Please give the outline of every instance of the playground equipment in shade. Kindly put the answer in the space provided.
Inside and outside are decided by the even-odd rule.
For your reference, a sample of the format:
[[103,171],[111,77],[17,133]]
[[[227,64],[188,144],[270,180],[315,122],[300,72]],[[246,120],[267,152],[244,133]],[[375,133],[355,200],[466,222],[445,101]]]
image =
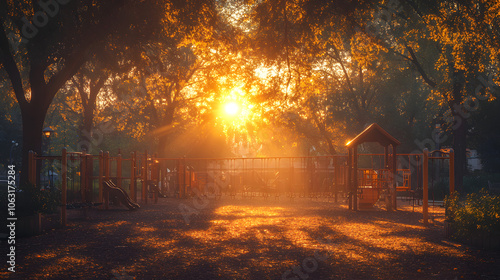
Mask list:
[[[193,196],[210,197],[219,197],[224,194],[232,197],[241,196],[241,198],[268,197],[273,194],[278,199],[286,197],[292,200],[296,197],[324,198],[335,202],[349,198],[349,208],[353,210],[370,207],[378,201],[385,199],[387,210],[396,209],[396,192],[401,191],[413,192],[413,203],[416,194],[422,196],[424,213],[426,213],[428,194],[428,161],[449,162],[449,177],[450,193],[453,192],[454,181],[453,152],[436,151],[413,154],[396,154],[396,148],[400,142],[376,124],[372,124],[347,144],[348,154],[323,156],[247,158],[160,158],[153,154],[132,152],[128,158],[123,158],[120,152],[115,156],[110,156],[109,152],[101,152],[97,155],[92,155],[85,152],[69,152],[64,148],[60,156],[40,156],[31,151],[29,155],[29,181],[38,186],[39,163],[60,163],[60,180],[55,187],[61,189],[61,203],[66,206],[78,204],[85,206],[103,206],[106,210],[109,205],[109,193],[116,202],[120,201],[130,209],[138,209],[137,200],[146,205],[150,199],[155,204],[160,197],[188,198]],[[385,148],[385,154],[358,154],[357,146],[365,142],[376,142]],[[61,224],[66,225],[66,207],[61,207]],[[371,165],[362,161],[367,157],[371,160]],[[380,159],[380,164],[376,163],[376,158]]]
[[[401,144],[398,140],[381,128],[378,124],[374,123],[369,126],[362,132],[346,144],[348,151],[348,157],[349,199],[349,209],[357,210],[359,206],[363,208],[372,207],[377,200],[382,192],[386,201],[386,205],[387,209],[396,209],[396,188],[397,184],[395,178],[397,174],[397,154],[396,150],[397,146]],[[358,146],[368,142],[375,142],[384,147],[384,161],[383,168],[379,170],[369,169],[360,171],[358,168]],[[360,183],[366,184],[360,186]]]
[[120,203],[127,207],[130,210],[135,210],[140,208],[139,204],[133,202],[126,192],[121,188],[117,187],[113,181],[109,180],[104,182],[105,201],[108,201],[106,200],[112,201],[114,205],[119,205]]

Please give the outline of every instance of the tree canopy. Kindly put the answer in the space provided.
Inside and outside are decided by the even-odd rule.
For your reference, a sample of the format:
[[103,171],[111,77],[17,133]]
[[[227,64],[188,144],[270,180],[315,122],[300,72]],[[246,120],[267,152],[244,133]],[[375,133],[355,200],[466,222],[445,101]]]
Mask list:
[[[40,1],[4,1],[0,2],[2,24],[0,35],[1,74],[5,79],[0,88],[6,101],[0,107],[4,113],[0,122],[2,143],[23,140],[23,171],[29,149],[42,154],[42,128],[49,125],[56,126],[61,133],[55,145],[88,141],[74,149],[97,147],[125,151],[140,149],[145,145],[164,156],[243,156],[333,154],[343,153],[345,142],[373,122],[380,123],[403,142],[402,152],[411,152],[425,148],[437,149],[436,143],[455,148],[458,185],[466,169],[466,148],[476,148],[484,154],[493,146],[498,136],[482,120],[494,117],[498,85],[500,4],[495,1],[478,0],[458,1],[359,1],[280,0],[170,1]],[[22,138],[10,139],[17,124],[22,124]],[[484,164],[496,166],[495,160],[486,160]],[[435,134],[437,123],[444,132]],[[229,103],[233,113],[225,111]],[[100,141],[104,132],[107,141]]]

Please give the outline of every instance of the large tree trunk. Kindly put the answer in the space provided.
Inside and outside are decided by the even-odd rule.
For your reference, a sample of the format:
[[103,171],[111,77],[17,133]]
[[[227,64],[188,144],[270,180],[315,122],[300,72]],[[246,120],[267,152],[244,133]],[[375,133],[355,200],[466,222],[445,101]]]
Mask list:
[[94,105],[93,107],[92,104],[87,107],[89,108],[84,108],[84,115],[83,126],[84,134],[88,134],[88,135],[92,136],[93,125],[94,115]]
[[[107,36],[112,29],[113,23],[120,22],[116,15],[120,15],[121,8],[131,1],[112,1],[111,5],[104,5],[95,16],[95,20],[90,20],[91,24],[81,26],[82,32],[76,32],[72,35],[80,33],[78,37],[63,35],[72,31],[74,27],[80,27],[79,23],[74,26],[70,25],[59,33],[54,33],[52,38],[39,35],[31,39],[27,44],[27,55],[21,54],[23,66],[29,66],[29,83],[32,91],[30,101],[26,100],[23,80],[17,64],[11,51],[11,46],[4,27],[0,27],[0,60],[10,80],[21,110],[23,126],[23,146],[21,183],[26,183],[28,179],[28,159],[29,151],[32,150],[40,154],[42,150],[42,133],[44,120],[48,109],[57,91],[64,86],[65,82],[73,76],[86,59],[86,54],[93,43],[97,42]],[[2,22],[8,17],[14,21],[21,20],[22,14],[14,16],[7,14],[13,14],[9,10],[11,5],[6,5],[7,1],[2,1],[2,7],[7,13],[2,11],[0,18]],[[64,66],[47,80],[45,73],[47,69],[55,61],[64,61]],[[33,11],[42,12],[35,1],[31,1]],[[66,47],[72,48],[72,52],[65,53]],[[72,38],[70,42],[66,40]],[[59,53],[61,49],[63,54]]]
[[85,105],[83,105],[83,125],[80,130],[80,143],[84,143],[78,148],[85,149],[87,153],[92,153],[93,131],[94,109],[94,104],[89,103]]
[[[169,132],[159,135],[158,147],[159,155],[163,157],[168,157],[167,150],[167,148],[169,140]],[[167,108],[165,114],[163,118],[162,127],[167,127],[173,124],[176,106],[174,104],[170,104]],[[156,128],[159,129],[160,127]]]
[[455,155],[454,168],[455,166],[455,190],[461,191],[463,184],[463,180],[466,170],[466,144],[467,128],[466,119],[468,114],[461,104],[463,99],[465,74],[460,70],[458,70],[450,63],[450,70],[452,70],[453,75],[452,96],[448,103],[453,117],[452,133],[453,133],[453,147]]
[[102,75],[95,79],[90,78],[89,94],[87,94],[84,84],[85,79],[83,74],[80,74],[78,79],[76,76],[73,80],[73,84],[76,88],[80,96],[82,105],[83,113],[83,124],[80,128],[80,143],[83,143],[77,148],[85,149],[88,153],[92,153],[93,134],[94,126],[94,121],[95,113],[96,109],[97,97],[106,80],[107,80],[108,75]]
[[[22,165],[21,170],[21,184],[24,184],[28,182],[29,166],[29,152],[33,151],[39,155],[42,155],[42,132],[47,109],[42,108],[42,106],[34,106],[32,103],[27,106],[22,106],[21,108],[23,131]],[[40,174],[41,162],[37,162],[36,182],[38,183],[40,179]]]
[[454,118],[461,118],[461,124],[454,130],[453,135],[453,147],[455,154],[455,188],[456,190],[461,191],[463,187],[463,178],[466,173],[467,169],[466,148],[467,124],[465,119],[460,116],[455,115]]

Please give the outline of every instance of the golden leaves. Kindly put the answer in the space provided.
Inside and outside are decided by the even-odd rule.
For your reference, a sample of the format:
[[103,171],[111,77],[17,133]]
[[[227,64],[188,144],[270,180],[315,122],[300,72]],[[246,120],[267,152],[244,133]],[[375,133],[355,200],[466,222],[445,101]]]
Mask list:
[[498,19],[498,12],[495,16],[493,11],[498,10],[498,7],[489,6],[487,10],[487,19],[483,20],[472,10],[462,7],[455,6],[451,7],[445,3],[442,3],[439,12],[432,14],[428,14],[424,18],[427,23],[428,34],[428,38],[436,42],[441,48],[441,56],[438,61],[437,66],[440,71],[445,71],[451,63],[456,69],[465,71],[466,75],[469,74],[475,75],[475,70],[484,71],[485,69],[484,60],[495,60],[498,56],[498,48],[489,45],[489,40],[486,36],[485,23],[492,22],[494,18]]

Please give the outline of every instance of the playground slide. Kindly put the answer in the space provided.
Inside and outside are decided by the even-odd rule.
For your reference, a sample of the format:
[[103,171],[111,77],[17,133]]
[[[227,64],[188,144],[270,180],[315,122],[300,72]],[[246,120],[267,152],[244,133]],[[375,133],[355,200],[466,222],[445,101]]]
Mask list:
[[109,193],[109,199],[111,200],[114,198],[118,199],[118,200],[130,210],[135,210],[141,207],[136,203],[132,201],[128,195],[123,189],[118,187],[111,181],[106,181],[105,180],[104,185],[107,189]]

